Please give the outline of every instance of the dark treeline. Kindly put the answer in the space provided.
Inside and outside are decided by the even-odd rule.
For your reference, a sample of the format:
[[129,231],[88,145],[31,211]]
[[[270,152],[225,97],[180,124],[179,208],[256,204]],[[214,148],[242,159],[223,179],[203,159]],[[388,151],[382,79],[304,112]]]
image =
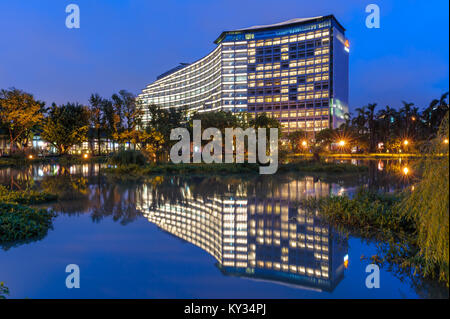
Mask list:
[[[183,108],[163,109],[154,105],[143,107],[132,93],[122,90],[106,99],[95,93],[90,96],[88,105],[69,103],[58,105],[54,103],[48,107],[43,102],[35,100],[32,94],[13,88],[0,91],[0,136],[3,140],[3,154],[12,155],[16,154],[23,155],[29,152],[37,152],[32,147],[31,141],[37,136],[52,146],[54,151],[61,155],[71,153],[75,149],[96,155],[111,154],[125,147],[139,150],[152,160],[167,161],[170,148],[175,142],[170,140],[170,133],[173,128],[185,127],[191,131],[193,119],[201,119],[203,128],[215,127],[224,132],[226,127],[240,127],[244,129],[250,127],[282,127],[278,121],[260,112],[255,118],[249,113],[231,113],[222,111],[199,113],[192,113]],[[335,149],[341,152],[353,151],[370,153],[379,152],[412,152],[417,151],[435,136],[441,122],[448,110],[448,92],[433,101],[429,105],[421,110],[412,103],[404,103],[398,110],[387,105],[384,109],[378,109],[375,103],[356,109],[356,115],[346,114],[344,123],[338,129],[325,129],[312,136],[306,132],[296,131],[283,136],[286,149],[293,152],[326,152]],[[82,149],[83,142],[87,142],[87,149]]]
[[298,131],[291,133],[287,136],[292,150],[299,151],[307,151],[312,149],[329,150],[332,143],[336,144],[338,151],[349,151],[353,149],[364,153],[387,152],[393,153],[404,152],[415,152],[427,145],[437,134],[439,127],[449,108],[447,92],[438,99],[433,100],[422,111],[412,103],[402,102],[402,106],[397,109],[387,106],[381,109],[374,103],[355,109],[356,115],[345,113],[345,121],[338,129],[325,129],[315,134],[314,140],[308,140],[306,132]]

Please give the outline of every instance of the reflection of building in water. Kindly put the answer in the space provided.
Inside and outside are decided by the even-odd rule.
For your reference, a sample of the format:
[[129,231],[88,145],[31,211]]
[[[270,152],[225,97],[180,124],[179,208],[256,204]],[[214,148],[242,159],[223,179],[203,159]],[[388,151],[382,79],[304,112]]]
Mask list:
[[162,229],[203,249],[212,255],[218,262],[218,266],[224,274],[289,283],[315,289],[331,291],[344,276],[344,259],[348,245],[338,238],[329,226],[322,224],[317,216],[298,207],[297,202],[310,196],[318,197],[328,195],[332,192],[330,185],[310,178],[304,178],[280,185],[267,192],[256,189],[247,195],[245,192],[236,194],[201,198],[194,198],[187,189],[184,193],[184,202],[175,204],[167,202],[155,208],[151,207],[153,200],[151,190],[144,185],[137,206],[151,222],[156,224]]

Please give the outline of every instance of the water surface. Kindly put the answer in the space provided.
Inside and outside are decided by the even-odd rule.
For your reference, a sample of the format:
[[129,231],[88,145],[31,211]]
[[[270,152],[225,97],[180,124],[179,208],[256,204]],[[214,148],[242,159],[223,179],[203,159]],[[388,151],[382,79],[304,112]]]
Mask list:
[[[157,176],[137,181],[121,181],[101,175],[98,165],[85,165],[66,167],[55,165],[32,166],[23,170],[5,169],[0,171],[0,182],[14,188],[32,186],[58,193],[60,199],[49,206],[57,213],[52,230],[41,240],[2,247],[0,251],[0,279],[10,288],[10,298],[414,298],[441,297],[442,291],[426,285],[414,283],[382,268],[379,289],[368,289],[365,284],[367,260],[361,257],[377,254],[376,243],[366,243],[357,238],[347,238],[322,221],[318,215],[303,210],[298,202],[307,198],[352,193],[357,187],[365,185],[386,190],[408,184],[403,180],[393,180],[385,176],[376,162],[374,177],[371,173],[360,175],[331,177],[326,175],[280,174],[273,176],[233,176],[183,177]],[[81,289],[67,289],[65,268],[68,264],[78,264],[81,272]]]

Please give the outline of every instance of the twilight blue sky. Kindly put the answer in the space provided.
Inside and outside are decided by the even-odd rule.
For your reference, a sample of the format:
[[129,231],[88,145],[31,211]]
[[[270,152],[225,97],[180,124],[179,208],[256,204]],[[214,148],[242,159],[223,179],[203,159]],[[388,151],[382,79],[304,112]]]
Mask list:
[[[370,102],[397,107],[402,100],[411,101],[420,107],[449,90],[449,5],[447,0],[416,1],[360,0],[306,0],[166,0],[162,1],[136,0],[0,0],[0,88],[16,87],[34,94],[36,98],[48,103],[74,101],[85,103],[92,92],[108,96],[122,88],[137,93],[160,74],[181,62],[192,62],[209,53],[214,47],[213,41],[224,30],[274,23],[294,18],[334,14],[346,29],[351,46],[350,59],[350,110]],[[81,29],[67,29],[65,25],[65,7],[71,3],[79,4],[81,14]],[[381,29],[368,29],[365,25],[365,6],[371,3],[379,5],[381,12]]]

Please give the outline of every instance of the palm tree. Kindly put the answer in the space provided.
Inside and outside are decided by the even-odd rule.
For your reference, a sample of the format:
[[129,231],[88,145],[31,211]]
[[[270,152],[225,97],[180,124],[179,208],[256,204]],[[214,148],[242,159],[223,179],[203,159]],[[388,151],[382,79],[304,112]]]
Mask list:
[[375,130],[376,122],[374,118],[375,113],[375,109],[377,105],[376,103],[372,103],[367,105],[367,110],[365,113],[367,120],[369,132],[369,152],[373,153],[375,150],[375,143],[376,145],[375,136]]
[[364,134],[366,129],[365,125],[366,123],[365,111],[365,107],[361,107],[363,108],[356,108],[355,110],[357,113],[358,114],[356,118],[353,118],[352,123],[352,125],[356,127],[359,134]]
[[394,109],[389,106],[387,106],[381,110],[377,113],[377,117],[379,124],[378,130],[379,138],[385,143],[390,139],[395,137],[397,133],[399,123],[398,116],[398,112]]
[[449,106],[447,100],[449,93],[447,92],[441,95],[440,99],[434,99],[427,108],[423,111],[423,116],[425,123],[427,133],[430,137],[436,134],[442,120],[445,116],[449,109]]
[[408,103],[402,100],[403,106],[399,111],[402,116],[403,116],[403,120],[402,123],[404,123],[403,130],[403,134],[406,136],[410,136],[411,132],[412,112],[412,107],[415,103]]

